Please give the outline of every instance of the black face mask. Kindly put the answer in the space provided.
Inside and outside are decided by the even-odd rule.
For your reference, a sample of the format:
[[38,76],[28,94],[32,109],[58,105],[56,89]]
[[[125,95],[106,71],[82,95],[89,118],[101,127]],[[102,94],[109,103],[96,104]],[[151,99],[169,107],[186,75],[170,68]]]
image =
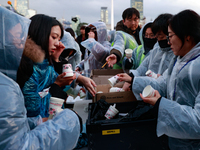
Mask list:
[[149,39],[151,38],[144,38],[144,47],[145,51],[144,54],[147,54],[152,48],[153,50],[153,47],[157,41],[157,38]]
[[166,39],[164,40],[162,40],[158,41],[159,45],[161,48],[166,48],[171,46],[169,45],[168,44],[168,40]]

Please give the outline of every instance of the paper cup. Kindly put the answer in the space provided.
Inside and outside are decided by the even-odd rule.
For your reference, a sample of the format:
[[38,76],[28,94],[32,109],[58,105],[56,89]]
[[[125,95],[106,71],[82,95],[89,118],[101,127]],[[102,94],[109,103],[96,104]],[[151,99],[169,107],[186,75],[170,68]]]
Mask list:
[[131,58],[132,56],[133,50],[131,49],[126,49],[125,52],[127,58]]
[[111,104],[105,115],[106,118],[108,119],[112,119],[119,111],[115,108],[115,104],[112,106]]
[[152,85],[149,85],[145,87],[142,93],[143,97],[154,97],[155,95],[155,89],[150,86]]
[[108,79],[109,84],[113,87],[115,84],[119,82],[118,77],[117,75],[114,76]]
[[53,97],[50,98],[49,110],[49,114],[51,115],[55,115],[57,110],[60,110],[63,104],[64,100],[59,98]]
[[125,91],[121,88],[115,87],[111,87],[113,88],[110,88],[109,92],[122,92]]
[[157,78],[157,74],[150,70],[149,70],[146,72],[146,76],[148,76],[156,79]]
[[81,99],[86,97],[86,93],[81,90],[80,89],[79,94]]
[[73,72],[71,64],[64,64],[63,67],[63,72],[64,72],[67,74],[63,77],[69,77],[73,76]]

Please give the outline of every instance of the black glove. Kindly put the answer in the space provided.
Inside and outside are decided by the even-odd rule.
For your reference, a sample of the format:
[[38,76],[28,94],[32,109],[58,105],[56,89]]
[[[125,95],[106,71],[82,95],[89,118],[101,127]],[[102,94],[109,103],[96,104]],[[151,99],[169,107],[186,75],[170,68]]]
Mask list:
[[133,66],[133,60],[131,59],[130,58],[131,62],[130,62],[128,58],[125,60],[125,69],[131,69]]

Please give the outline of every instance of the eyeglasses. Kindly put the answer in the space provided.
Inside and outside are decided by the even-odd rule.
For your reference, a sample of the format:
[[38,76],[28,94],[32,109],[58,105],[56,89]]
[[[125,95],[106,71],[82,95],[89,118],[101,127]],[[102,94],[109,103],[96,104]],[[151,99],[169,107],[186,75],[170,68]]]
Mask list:
[[176,34],[173,34],[169,36],[165,36],[167,37],[167,40],[170,44],[170,38],[171,38]]

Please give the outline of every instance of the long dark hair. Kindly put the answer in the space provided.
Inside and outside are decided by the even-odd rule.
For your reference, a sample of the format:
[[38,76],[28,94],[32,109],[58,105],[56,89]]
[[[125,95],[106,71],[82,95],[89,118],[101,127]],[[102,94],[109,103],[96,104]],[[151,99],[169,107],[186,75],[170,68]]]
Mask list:
[[63,28],[60,22],[55,19],[55,18],[42,14],[38,14],[30,18],[31,20],[31,25],[30,23],[28,34],[29,38],[30,38],[45,51],[45,58],[47,58],[51,63],[48,50],[49,44],[49,37],[51,32],[51,28],[54,26],[59,25],[59,26],[61,30],[61,38],[62,38],[64,33],[63,32]]
[[185,37],[190,36],[192,37],[196,45],[199,41],[200,43],[200,17],[195,11],[191,10],[184,10],[173,16],[169,21],[169,26],[174,33],[180,38],[182,42],[182,46],[183,46],[185,41]]

